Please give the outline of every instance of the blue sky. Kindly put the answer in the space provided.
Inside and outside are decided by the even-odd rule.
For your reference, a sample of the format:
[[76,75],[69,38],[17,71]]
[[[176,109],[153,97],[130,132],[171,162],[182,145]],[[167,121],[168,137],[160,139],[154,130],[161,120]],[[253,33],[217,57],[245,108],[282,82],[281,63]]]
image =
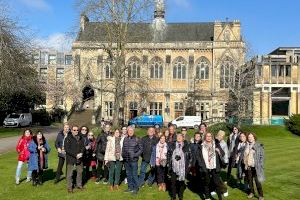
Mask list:
[[[299,13],[300,9],[300,0],[286,0],[282,1],[278,0],[167,0],[166,13],[167,22],[202,22],[220,20],[225,21],[227,17],[230,20],[239,19],[242,24],[242,32],[245,39],[251,46],[253,53],[258,54],[265,54],[280,46],[300,46],[300,17]],[[61,46],[60,43],[66,41],[65,34],[76,31],[79,24],[78,13],[74,5],[75,0],[6,0],[10,6],[15,16],[22,20],[22,24],[26,24],[35,32],[36,38],[41,43],[47,43],[54,46]]]

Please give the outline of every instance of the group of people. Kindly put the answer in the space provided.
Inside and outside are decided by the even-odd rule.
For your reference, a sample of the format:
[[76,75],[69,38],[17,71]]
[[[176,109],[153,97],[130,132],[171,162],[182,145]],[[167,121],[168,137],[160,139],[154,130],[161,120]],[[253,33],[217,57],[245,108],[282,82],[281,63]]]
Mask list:
[[[109,124],[105,125],[101,134],[97,137],[86,127],[70,126],[66,122],[62,131],[58,133],[55,144],[58,154],[58,164],[56,174],[55,183],[59,182],[63,172],[63,165],[66,160],[66,169],[67,189],[69,193],[73,193],[74,186],[84,191],[83,182],[94,179],[96,184],[109,184],[109,191],[119,190],[119,186],[123,180],[128,187],[125,192],[137,194],[140,188],[147,184],[151,187],[156,181],[159,191],[169,191],[172,200],[178,198],[182,200],[187,180],[193,184],[199,186],[200,193],[207,199],[216,194],[220,200],[224,196],[228,196],[227,184],[232,178],[231,172],[233,168],[237,168],[237,181],[248,194],[248,198],[254,197],[254,180],[258,191],[259,199],[263,200],[262,183],[265,179],[264,174],[264,146],[258,142],[255,133],[245,133],[234,127],[226,143],[224,140],[225,132],[220,130],[216,136],[209,132],[205,124],[201,124],[199,129],[191,139],[184,128],[177,134],[175,126],[171,125],[163,132],[152,127],[148,128],[146,136],[140,138],[135,135],[135,129],[130,126],[112,131]],[[27,181],[33,180],[33,185],[42,184],[42,171],[47,168],[47,155],[51,150],[41,131],[32,137],[30,130],[26,130],[16,147],[19,154],[19,161],[16,174],[16,183],[19,184],[21,165],[28,160],[29,164]],[[227,175],[226,180],[222,180],[219,172],[227,167]],[[76,168],[76,184],[73,185],[73,168]],[[137,166],[141,157],[140,168]],[[148,167],[149,168],[147,179],[146,177]]]

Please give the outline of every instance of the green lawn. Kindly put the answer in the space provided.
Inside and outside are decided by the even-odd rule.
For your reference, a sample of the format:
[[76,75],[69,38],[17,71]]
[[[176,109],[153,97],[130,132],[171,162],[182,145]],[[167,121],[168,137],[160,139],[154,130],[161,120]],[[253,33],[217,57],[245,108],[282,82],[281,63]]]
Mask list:
[[[256,126],[252,127],[245,127],[244,130],[256,132],[260,141],[265,144],[266,160],[266,164],[265,169],[267,181],[263,185],[265,199],[270,200],[293,200],[300,199],[298,192],[300,187],[300,161],[299,157],[300,153],[300,137],[292,135],[282,127],[278,126],[269,127],[267,126]],[[17,156],[15,152],[11,152],[0,156],[0,199],[60,199],[105,199],[109,200],[114,199],[141,199],[145,200],[160,199],[160,200],[169,199],[168,193],[158,192],[156,187],[150,188],[146,186],[142,188],[137,196],[133,196],[122,192],[127,186],[123,184],[121,187],[121,191],[110,193],[107,185],[96,185],[91,181],[84,187],[88,188],[83,192],[75,191],[75,193],[70,195],[66,193],[66,181],[64,180],[54,186],[53,180],[47,180],[42,187],[33,188],[30,183],[27,184],[24,182],[17,186],[14,183],[14,177],[17,160]],[[229,188],[229,197],[225,198],[231,200],[236,200],[247,199],[246,194],[237,189]],[[50,155],[50,169],[56,169],[57,159],[54,149]],[[193,193],[187,189],[184,194],[184,199],[200,199],[197,194]],[[25,178],[26,172],[25,167],[21,175]],[[54,177],[49,173],[46,178],[51,179]],[[141,130],[138,135],[142,134]]]
[[22,135],[24,131],[24,128],[5,128],[1,127],[0,130],[0,138],[10,137],[15,136]]

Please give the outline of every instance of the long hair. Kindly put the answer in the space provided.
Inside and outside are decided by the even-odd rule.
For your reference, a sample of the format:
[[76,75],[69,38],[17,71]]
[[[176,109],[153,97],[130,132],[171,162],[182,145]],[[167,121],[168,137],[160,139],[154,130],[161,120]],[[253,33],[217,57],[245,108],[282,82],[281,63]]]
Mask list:
[[33,140],[38,146],[37,136],[39,133],[42,134],[42,143],[45,144],[46,142],[46,140],[43,133],[41,132],[43,131],[37,131],[35,135],[33,136]]

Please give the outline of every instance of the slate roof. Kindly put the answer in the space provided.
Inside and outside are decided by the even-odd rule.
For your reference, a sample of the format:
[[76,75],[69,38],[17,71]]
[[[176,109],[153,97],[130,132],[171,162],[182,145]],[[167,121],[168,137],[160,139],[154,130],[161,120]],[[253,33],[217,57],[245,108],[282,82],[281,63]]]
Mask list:
[[[212,41],[214,34],[214,23],[210,22],[206,22],[202,23],[168,23],[164,33],[165,33],[163,39],[159,42],[180,42],[187,41],[185,42],[194,41],[192,42],[199,41]],[[107,38],[107,29],[105,23],[93,22],[86,22],[84,30],[79,32],[76,41],[98,41],[102,42],[109,41]],[[129,43],[150,42],[154,42],[154,31],[151,23],[137,23],[135,24],[130,24],[128,27],[128,32],[129,36],[128,37]]]

